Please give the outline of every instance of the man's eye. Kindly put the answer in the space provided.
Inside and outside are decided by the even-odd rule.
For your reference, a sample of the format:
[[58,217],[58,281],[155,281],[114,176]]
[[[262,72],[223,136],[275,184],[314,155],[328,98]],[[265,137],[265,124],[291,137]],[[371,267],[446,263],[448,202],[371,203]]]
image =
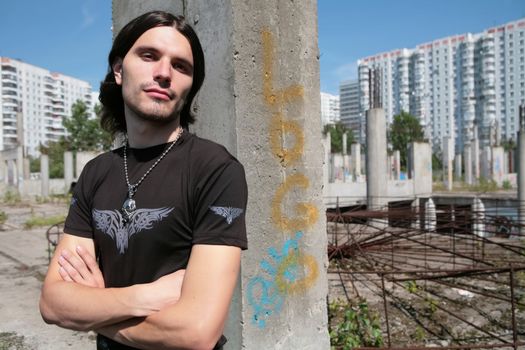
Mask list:
[[141,55],[142,59],[146,60],[150,61],[148,60],[153,60],[154,58],[153,54],[149,53],[144,53]]

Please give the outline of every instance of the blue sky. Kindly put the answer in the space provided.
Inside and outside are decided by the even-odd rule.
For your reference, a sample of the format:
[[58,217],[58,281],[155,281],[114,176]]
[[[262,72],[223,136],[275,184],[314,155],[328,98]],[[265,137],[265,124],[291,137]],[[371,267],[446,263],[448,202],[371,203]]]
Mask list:
[[[525,0],[318,0],[319,44],[321,59],[321,91],[338,94],[339,81],[356,78],[356,59],[398,48],[412,48],[420,43],[455,34],[468,32],[477,33],[489,27],[525,17]],[[0,55],[19,59],[44,68],[89,81],[96,91],[107,70],[106,60],[111,44],[111,0],[16,0],[0,2]]]

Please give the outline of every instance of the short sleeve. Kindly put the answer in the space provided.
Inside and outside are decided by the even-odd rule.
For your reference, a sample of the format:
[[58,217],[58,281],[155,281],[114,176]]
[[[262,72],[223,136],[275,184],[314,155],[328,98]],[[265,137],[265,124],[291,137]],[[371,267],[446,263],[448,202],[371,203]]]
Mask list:
[[240,163],[234,159],[230,159],[222,164],[208,171],[196,185],[196,194],[193,234],[193,244],[208,244],[236,246],[247,250],[247,244],[245,216],[247,201],[247,187],[244,169]]
[[93,238],[92,222],[89,195],[93,195],[91,188],[92,188],[91,182],[88,179],[90,178],[89,174],[89,163],[83,170],[75,186],[74,187],[68,214],[66,218],[64,229],[66,233],[86,238]]

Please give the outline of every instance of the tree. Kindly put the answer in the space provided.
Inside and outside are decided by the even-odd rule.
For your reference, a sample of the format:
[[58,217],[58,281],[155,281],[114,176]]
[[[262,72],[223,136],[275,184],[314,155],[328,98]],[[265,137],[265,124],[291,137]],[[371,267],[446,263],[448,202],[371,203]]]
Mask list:
[[331,153],[342,153],[342,149],[343,145],[342,146],[343,135],[346,131],[347,135],[347,153],[349,153],[351,144],[354,143],[354,136],[352,130],[347,128],[345,125],[340,122],[333,124],[328,124],[324,126],[323,134],[325,135],[330,131],[331,139]]
[[68,151],[68,144],[66,140],[62,137],[59,141],[49,142],[45,146],[43,145],[40,146],[40,153],[48,155],[49,159],[49,178],[64,178],[64,152]]
[[424,132],[417,117],[403,111],[401,113],[395,116],[393,122],[390,127],[389,136],[389,140],[394,150],[400,150],[400,160],[402,168],[406,168],[407,160],[407,147],[412,142],[424,141]]
[[67,148],[71,151],[96,151],[107,150],[110,148],[112,141],[111,135],[100,127],[100,107],[96,106],[95,111],[98,117],[89,119],[89,115],[87,107],[83,102],[79,100],[72,105],[72,114],[70,118],[64,118],[63,123],[64,128],[68,131],[68,135],[65,139],[69,147]]
[[[49,174],[50,178],[63,178],[64,174],[64,153],[67,151],[99,151],[111,149],[112,139],[111,135],[100,127],[100,114],[101,110],[100,106],[96,106],[95,110],[96,118],[89,118],[88,107],[80,100],[73,104],[71,117],[63,119],[62,123],[68,134],[66,137],[62,137],[57,141],[49,142],[45,145],[40,145],[40,152],[49,156]],[[33,162],[31,165],[33,169],[40,169],[39,163]]]

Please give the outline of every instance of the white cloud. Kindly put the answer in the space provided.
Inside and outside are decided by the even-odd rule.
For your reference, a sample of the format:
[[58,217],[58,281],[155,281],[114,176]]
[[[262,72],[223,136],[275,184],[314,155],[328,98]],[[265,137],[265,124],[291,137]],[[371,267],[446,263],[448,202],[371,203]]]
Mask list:
[[95,20],[95,16],[90,10],[88,6],[90,2],[91,1],[88,1],[83,3],[81,11],[82,11],[82,21],[81,26],[82,28],[86,28],[93,24]]

